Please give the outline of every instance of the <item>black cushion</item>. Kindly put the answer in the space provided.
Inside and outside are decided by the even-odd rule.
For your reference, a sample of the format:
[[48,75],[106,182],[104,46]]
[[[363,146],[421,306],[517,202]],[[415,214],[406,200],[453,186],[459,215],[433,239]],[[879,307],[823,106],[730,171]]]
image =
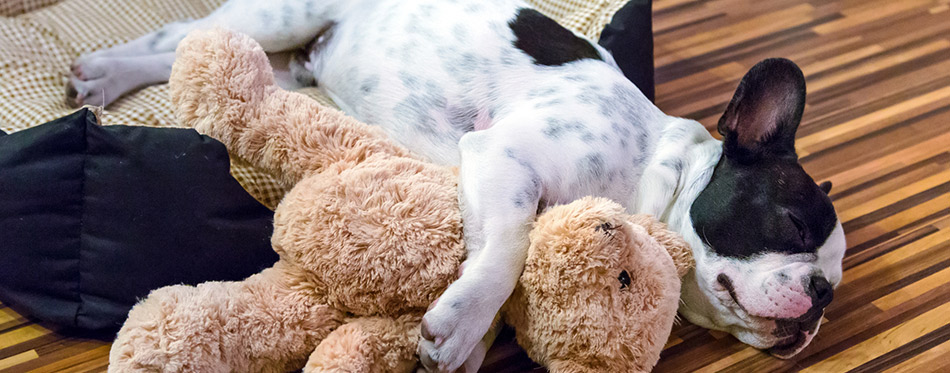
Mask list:
[[211,280],[240,280],[273,264],[278,258],[269,244],[273,213],[248,195],[229,174],[229,158],[223,145],[190,129],[151,128],[127,126],[99,126],[92,111],[84,109],[69,116],[36,127],[0,137],[0,300],[42,320],[81,329],[118,329],[131,306],[154,288],[178,283],[193,284]]
[[652,27],[652,0],[631,0],[615,13],[610,23],[606,25],[598,43],[610,52],[623,73],[630,80],[642,91],[647,98],[653,101],[655,92],[653,36]]

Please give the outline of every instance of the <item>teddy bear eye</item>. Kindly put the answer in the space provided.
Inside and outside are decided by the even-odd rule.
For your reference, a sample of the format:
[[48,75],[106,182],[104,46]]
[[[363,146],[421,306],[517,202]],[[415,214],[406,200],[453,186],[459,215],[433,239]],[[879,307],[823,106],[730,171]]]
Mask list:
[[627,271],[623,270],[618,277],[619,282],[620,281],[621,285],[620,289],[625,289],[629,287],[631,279]]
[[612,236],[612,231],[616,229],[617,229],[617,227],[608,222],[604,222],[596,227],[595,230],[598,231],[602,231],[606,234],[610,236]]

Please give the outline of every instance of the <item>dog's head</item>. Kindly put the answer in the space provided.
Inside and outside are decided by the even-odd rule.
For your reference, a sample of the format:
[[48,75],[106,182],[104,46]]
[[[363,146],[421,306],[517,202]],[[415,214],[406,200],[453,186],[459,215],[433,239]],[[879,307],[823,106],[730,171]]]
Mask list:
[[695,232],[704,245],[695,249],[696,269],[684,280],[682,313],[689,319],[700,326],[727,331],[749,345],[767,350],[777,357],[788,358],[802,350],[817,332],[824,309],[832,301],[834,287],[841,281],[841,262],[846,246],[842,228],[828,195],[830,183],[819,185],[802,169],[794,147],[794,137],[804,109],[805,85],[803,74],[793,62],[782,59],[768,59],[757,64],[743,78],[718,125],[718,130],[724,137],[722,155],[708,184],[691,206],[690,214]]

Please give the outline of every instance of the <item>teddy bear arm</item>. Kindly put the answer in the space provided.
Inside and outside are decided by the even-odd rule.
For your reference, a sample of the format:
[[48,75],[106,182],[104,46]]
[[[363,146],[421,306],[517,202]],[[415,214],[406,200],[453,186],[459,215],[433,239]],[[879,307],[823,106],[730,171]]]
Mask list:
[[276,85],[272,69],[262,48],[248,36],[221,29],[193,32],[180,43],[170,81],[170,94],[179,119],[182,123],[219,140],[234,154],[275,175],[280,175],[288,184],[294,184],[306,175],[323,172],[327,167],[343,162],[349,167],[379,153],[408,157],[408,151],[389,140],[381,131],[360,122],[301,94],[284,90]]
[[416,350],[419,338],[420,315],[395,318],[381,317],[369,317],[354,319],[336,329],[319,344],[310,356],[304,371],[308,373],[315,372],[408,372],[413,371],[417,364]]

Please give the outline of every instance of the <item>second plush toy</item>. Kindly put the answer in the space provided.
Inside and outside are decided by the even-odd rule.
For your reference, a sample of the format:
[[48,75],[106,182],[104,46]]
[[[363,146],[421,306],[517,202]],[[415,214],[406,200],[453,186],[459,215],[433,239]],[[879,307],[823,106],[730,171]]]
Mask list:
[[[234,153],[294,185],[277,208],[272,243],[281,259],[271,268],[240,282],[210,282],[195,286],[172,286],[156,290],[133,308],[112,347],[109,371],[290,371],[405,372],[416,368],[421,317],[454,278],[465,256],[454,170],[419,160],[374,129],[306,97],[277,88],[266,55],[255,42],[242,35],[218,30],[194,33],[181,43],[170,83],[180,121],[222,141]],[[650,217],[628,215],[618,204],[602,199],[586,198],[567,205],[550,208],[540,216],[530,236],[531,243],[525,270],[515,291],[502,312],[531,358],[555,372],[607,371],[614,372],[647,371],[653,367],[670,332],[679,297],[679,278],[690,265],[688,245]]]

